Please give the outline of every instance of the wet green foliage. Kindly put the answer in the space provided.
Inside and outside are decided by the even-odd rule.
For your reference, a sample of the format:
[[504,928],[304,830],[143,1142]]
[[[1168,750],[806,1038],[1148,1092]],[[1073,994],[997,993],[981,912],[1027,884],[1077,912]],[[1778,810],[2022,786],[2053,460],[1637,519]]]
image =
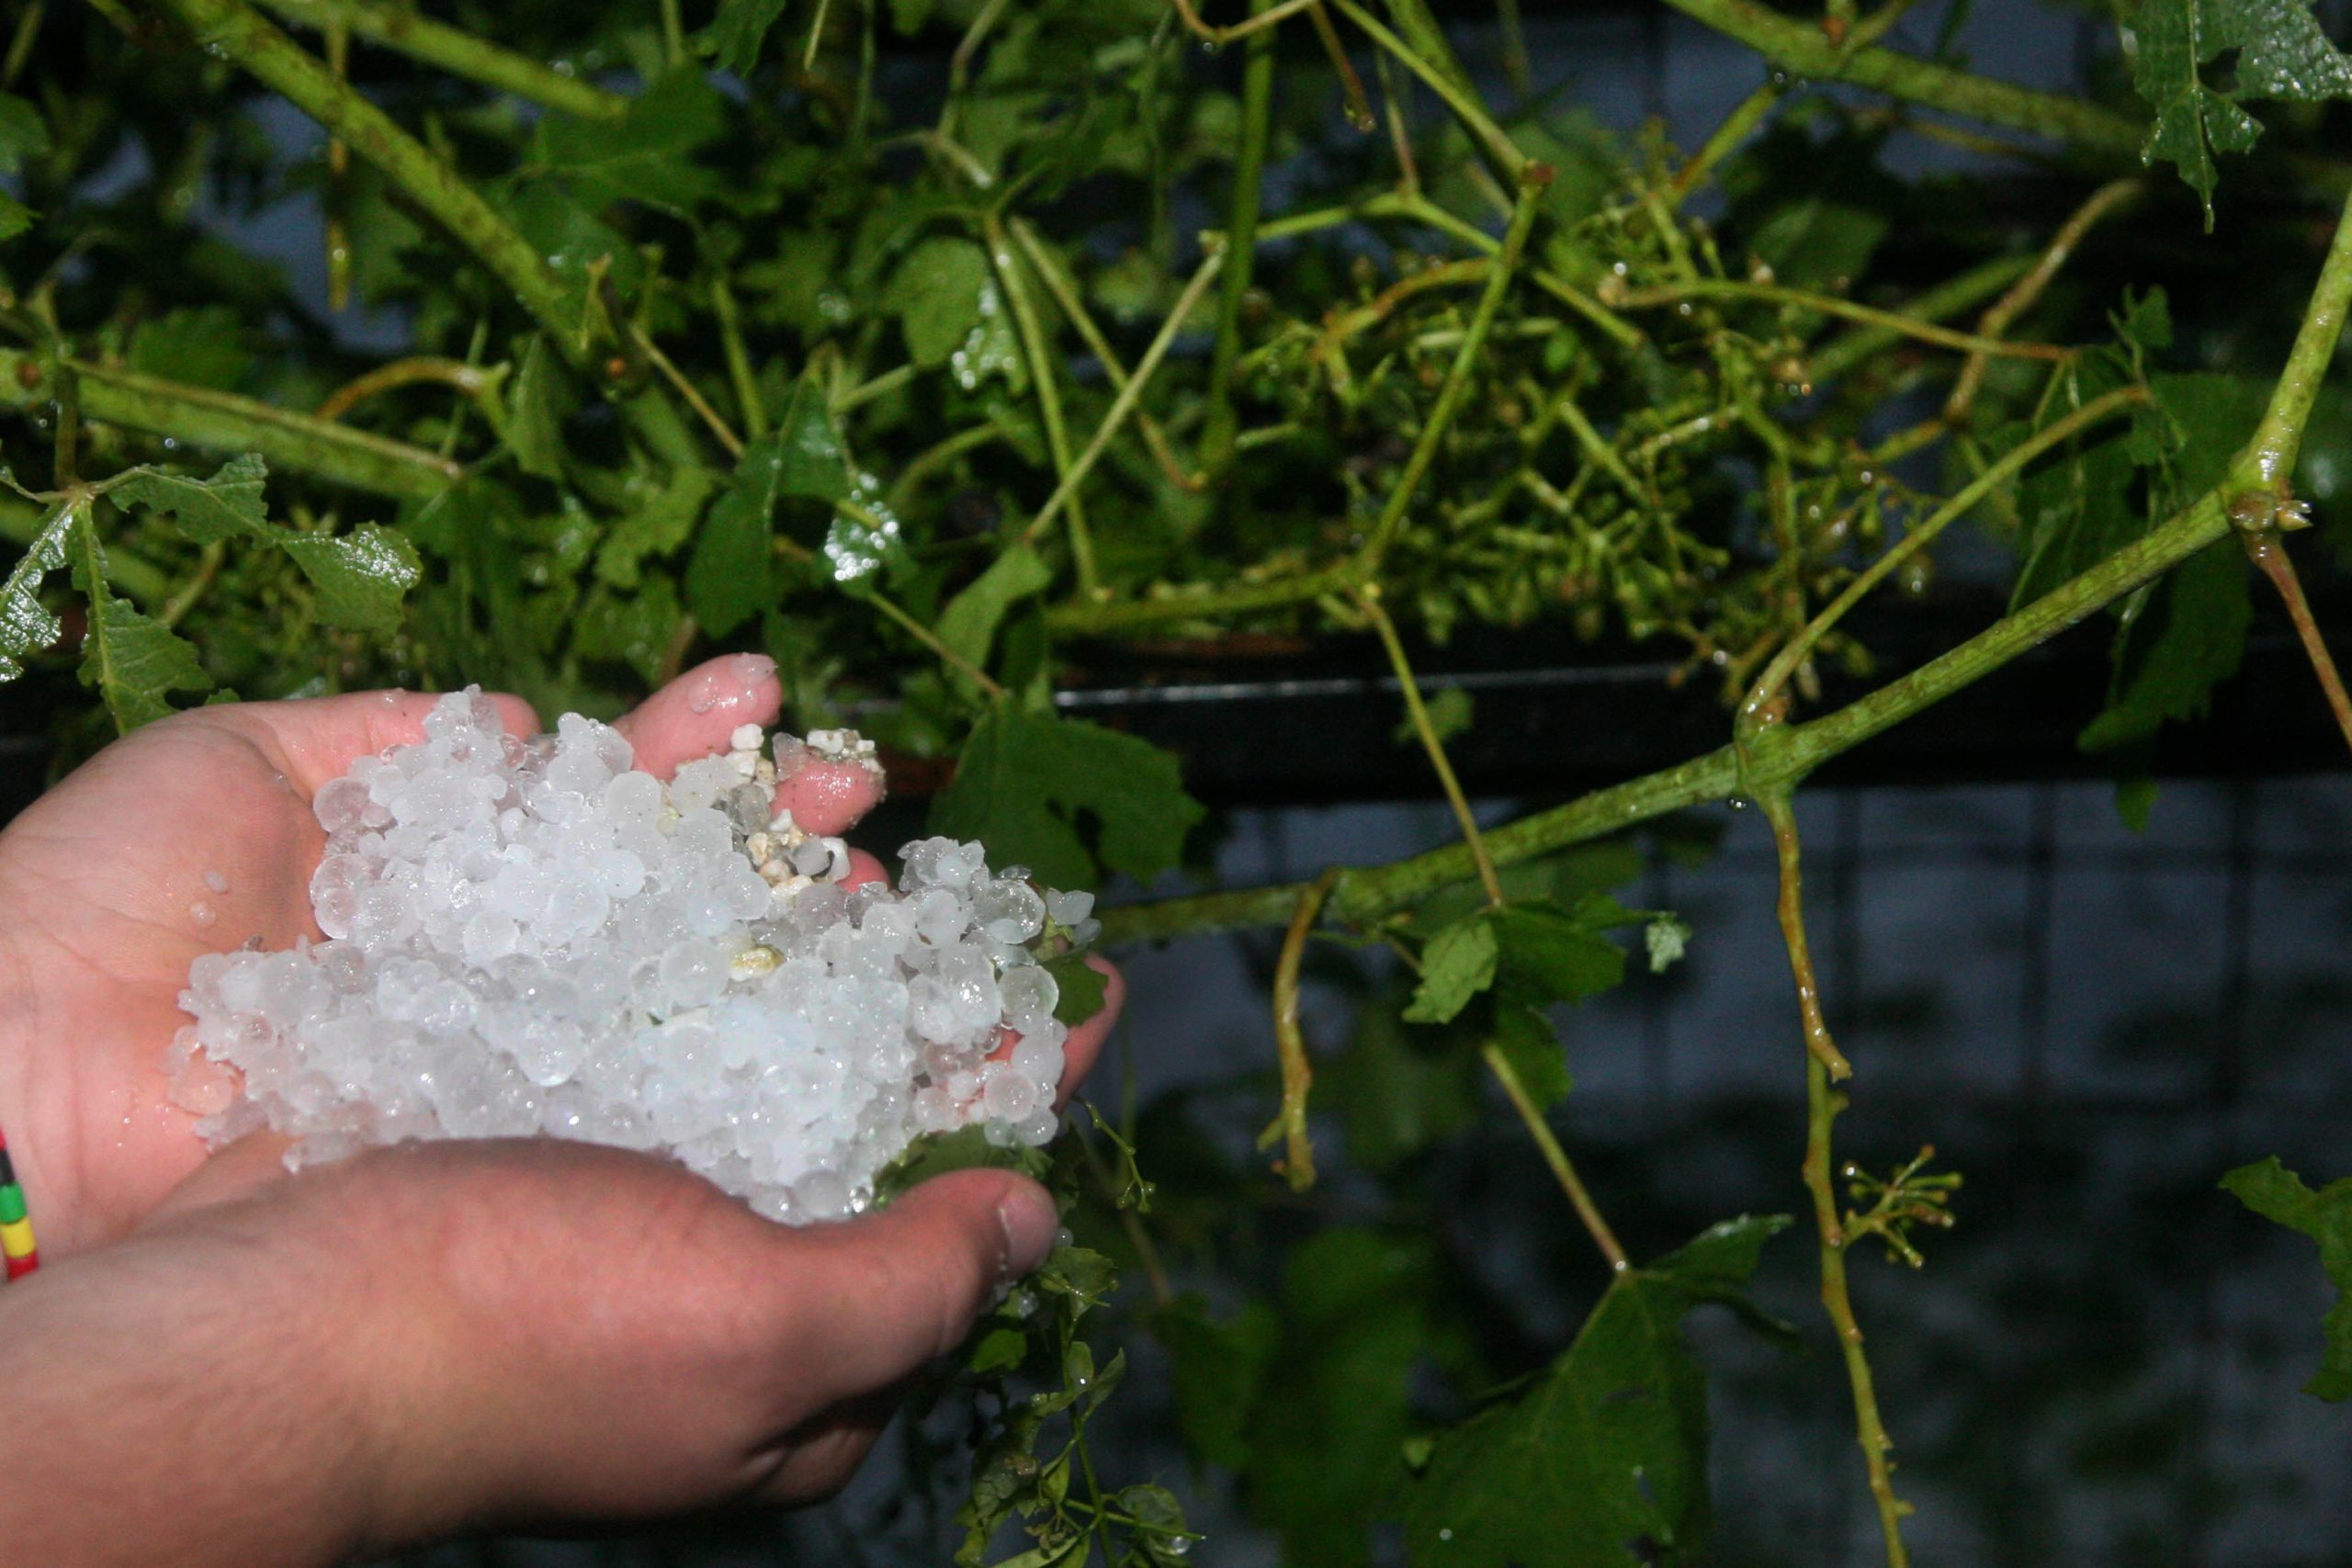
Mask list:
[[2307,1392],[2324,1400],[2339,1403],[2352,1396],[2352,1178],[2339,1179],[2314,1191],[2274,1156],[2228,1172],[2222,1185],[2255,1213],[2317,1241],[2323,1269],[2339,1292],[2324,1321],[2325,1352],[2322,1367],[2305,1386]]
[[1703,1373],[1681,1338],[1679,1321],[1694,1306],[1712,1302],[1737,1304],[1765,1242],[1789,1221],[1781,1217],[1728,1221],[1651,1265],[1617,1275],[1569,1348],[1549,1369],[1432,1442],[1404,1497],[1407,1529],[1415,1562],[1440,1564],[1524,1563],[1529,1568],[1571,1568],[1696,1557],[1705,1552],[1712,1525],[1705,1482],[1707,1427]]
[[[2306,0],[2140,0],[2132,16],[2133,84],[2156,114],[2145,152],[2150,160],[2170,161],[2206,203],[2209,227],[2217,174],[2212,153],[2250,151],[2262,128],[2241,105],[2249,101],[2313,102],[2352,96],[2352,60],[2331,42]],[[2209,73],[2226,59],[2230,81],[2226,86],[2213,86]]]
[[[348,77],[411,138],[421,163],[324,143],[159,3],[39,8],[0,72],[0,436],[16,476],[0,530],[21,551],[0,588],[0,677],[87,682],[76,710],[128,730],[188,701],[474,682],[605,715],[705,653],[758,648],[777,659],[797,726],[853,721],[940,787],[930,821],[1066,887],[1170,873],[1204,817],[1173,758],[1128,734],[1057,716],[1052,694],[1102,654],[1217,659],[1240,637],[1362,628],[1372,595],[1423,645],[1471,626],[1516,631],[1534,658],[1642,642],[1733,700],[1888,546],[2007,459],[1962,524],[2012,552],[2015,605],[2043,597],[2227,485],[2291,337],[2322,231],[2295,187],[2215,200],[2215,155],[2253,146],[2249,102],[2282,103],[2270,143],[2339,148],[2352,73],[2301,0],[2142,0],[2129,31],[2151,159],[2176,164],[2196,199],[2157,178],[2045,254],[2109,170],[2067,157],[1969,176],[1899,177],[1910,123],[1860,97],[1768,85],[1742,135],[1698,150],[1606,130],[1563,96],[1481,97],[1491,73],[1421,0],[1289,17],[1270,44],[1206,51],[1161,0],[796,0],[436,6],[475,41],[430,66],[355,34]],[[1082,1234],[979,1330],[934,1400],[968,1402],[968,1438],[930,1456],[972,1482],[954,1533],[958,1563],[1165,1565],[1191,1541],[1171,1491],[1095,1470],[1085,1435],[1125,1361],[1091,1348],[1080,1324],[1140,1270],[1190,1455],[1302,1564],[1370,1562],[1385,1529],[1421,1563],[1690,1562],[1706,1548],[1706,1401],[1684,1314],[1737,1295],[1777,1221],[1736,1220],[1600,1288],[1573,1336],[1536,1333],[1481,1295],[1428,1213],[1431,1166],[1473,1145],[1501,1114],[1481,1069],[1498,1059],[1538,1111],[1573,1091],[1555,1015],[1622,980],[1634,925],[1655,971],[1680,955],[1689,928],[1618,900],[1639,866],[1613,844],[1503,870],[1499,901],[1457,885],[1386,920],[1326,923],[1309,965],[1363,1004],[1350,1043],[1325,1055],[1314,1106],[1340,1133],[1358,1212],[1287,1211],[1265,1173],[1146,1115],[1065,1145],[1049,1171]],[[2162,725],[2201,712],[2237,664],[2254,608],[2239,548],[2225,540],[2117,605],[2114,684],[2082,739],[2132,777]],[[468,239],[434,221],[421,167],[480,192],[560,308],[526,310]],[[2293,489],[2324,513],[2352,483],[2346,400],[2324,390]],[[2232,1176],[2251,1206],[2317,1236],[2336,1277],[2342,1215],[2274,1167]],[[1833,616],[1791,683],[1799,716],[1877,663],[1867,637]],[[904,1179],[1006,1156],[973,1135],[925,1150]],[[1064,1017],[1092,1011],[1101,977],[1063,959]],[[1460,691],[1431,703],[1434,740],[1478,722]],[[1934,591],[1926,553],[1895,574],[1892,596]],[[2066,434],[2059,421],[2115,395],[2114,417]],[[1166,1275],[1152,1235],[1217,1286]],[[2340,1323],[2317,1392],[2344,1393]],[[2290,186],[2344,175],[2308,157]]]

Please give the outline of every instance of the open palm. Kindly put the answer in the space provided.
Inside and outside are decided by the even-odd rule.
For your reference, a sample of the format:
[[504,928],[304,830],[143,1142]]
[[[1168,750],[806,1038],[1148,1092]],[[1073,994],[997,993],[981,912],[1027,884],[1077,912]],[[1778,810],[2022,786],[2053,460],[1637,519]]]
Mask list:
[[[172,1100],[165,1050],[186,1019],[177,1003],[193,958],[252,942],[272,950],[317,935],[307,889],[324,840],[309,807],[313,793],[359,757],[419,739],[433,696],[390,692],[292,702],[218,705],[178,715],[109,746],[0,834],[0,1123],[11,1138],[46,1252],[64,1253],[126,1235],[206,1159],[191,1113]],[[666,777],[682,761],[722,749],[738,725],[775,721],[782,696],[769,660],[739,655],[686,672],[619,722],[643,768]],[[779,800],[809,830],[839,834],[876,802],[879,784],[859,769],[817,764],[779,786]],[[1108,1019],[1074,1032],[1069,1046],[1073,1082],[1099,1043]],[[538,728],[526,703],[494,697],[508,728],[526,736]],[[880,873],[874,861],[859,856],[859,879]]]

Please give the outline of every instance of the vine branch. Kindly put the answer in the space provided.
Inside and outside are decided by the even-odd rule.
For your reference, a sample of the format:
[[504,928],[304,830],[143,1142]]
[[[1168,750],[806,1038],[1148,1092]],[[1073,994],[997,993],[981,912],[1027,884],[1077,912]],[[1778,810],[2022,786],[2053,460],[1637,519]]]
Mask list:
[[454,74],[551,108],[588,118],[616,119],[628,114],[629,98],[492,44],[473,34],[436,21],[416,10],[367,0],[261,0],[267,8],[298,24],[323,31],[339,26],[360,37]]
[[1281,1102],[1277,1115],[1259,1137],[1261,1150],[1280,1139],[1285,1147],[1280,1168],[1293,1191],[1306,1191],[1317,1180],[1314,1153],[1306,1118],[1307,1104],[1314,1076],[1298,1018],[1300,981],[1305,949],[1339,874],[1335,867],[1306,886],[1298,897],[1278,959],[1272,987],[1273,1030],[1282,1081]]
[[[70,360],[65,367],[76,383],[83,415],[91,420],[171,438],[228,456],[254,451],[275,468],[303,472],[373,493],[429,500],[465,476],[462,466],[422,448],[236,395],[173,382],[117,367]],[[38,355],[0,348],[0,406],[32,410],[53,399],[56,377]]]
[[1863,1450],[1870,1486],[1881,1521],[1889,1568],[1907,1568],[1907,1554],[1899,1524],[1912,1507],[1895,1495],[1892,1483],[1891,1442],[1883,1424],[1862,1335],[1853,1311],[1846,1271],[1848,1235],[1839,1215],[1833,1183],[1832,1129],[1847,1100],[1832,1085],[1852,1073],[1831,1037],[1824,1017],[1803,919],[1801,856],[1790,786],[1782,781],[1758,793],[1758,799],[1773,834],[1779,874],[1777,918],[1791,963],[1807,1053],[1808,1136],[1801,1174],[1810,1194],[1819,1237],[1820,1294],[1838,1336],[1852,1393],[1858,1443]]
[[274,25],[240,0],[154,0],[158,7],[177,20],[203,45],[214,46],[356,151],[435,220],[494,276],[576,364],[584,358],[588,347],[586,298],[559,278],[534,246],[445,163]]

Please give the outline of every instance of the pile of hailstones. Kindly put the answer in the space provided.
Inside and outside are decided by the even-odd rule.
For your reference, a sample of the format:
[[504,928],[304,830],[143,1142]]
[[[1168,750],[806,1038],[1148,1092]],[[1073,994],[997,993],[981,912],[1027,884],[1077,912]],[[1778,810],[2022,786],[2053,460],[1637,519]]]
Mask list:
[[[668,1153],[768,1216],[791,1223],[842,1218],[869,1205],[876,1176],[919,1135],[980,1122],[999,1145],[1048,1142],[1064,1055],[1057,983],[1037,958],[1091,940],[1091,894],[1036,891],[1016,866],[991,874],[979,845],[933,838],[906,846],[900,884],[844,889],[849,856],[840,840],[806,834],[773,807],[776,784],[814,760],[878,769],[871,745],[847,730],[778,737],[770,758],[755,725],[737,729],[729,753],[684,764],[669,785],[633,769],[630,745],[611,728],[573,714],[530,743],[505,734],[492,705],[470,690],[435,704],[422,741],[361,759],[313,800],[329,840],[310,890],[324,942],[200,956],[181,1003],[196,1021],[175,1043],[184,1105],[209,1111],[198,1129],[217,1145],[265,1124],[299,1137],[290,1164],[406,1139],[547,1134]],[[224,1104],[226,1079],[206,1059],[240,1071],[243,1092]]]

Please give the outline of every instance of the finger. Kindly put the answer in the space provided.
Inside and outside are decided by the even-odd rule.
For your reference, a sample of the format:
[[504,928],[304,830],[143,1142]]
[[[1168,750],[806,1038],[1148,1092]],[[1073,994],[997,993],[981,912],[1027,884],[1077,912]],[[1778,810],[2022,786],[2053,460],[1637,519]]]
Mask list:
[[796,1427],[778,1444],[768,1470],[746,1502],[775,1506],[798,1507],[828,1500],[846,1484],[903,1403],[905,1389],[894,1386],[852,1399]]
[[1120,969],[1098,954],[1089,953],[1085,961],[1088,966],[1102,976],[1106,981],[1103,1005],[1092,1017],[1071,1028],[1064,1043],[1066,1066],[1055,1100],[1057,1109],[1068,1102],[1094,1065],[1121,1012],[1126,994],[1126,984]]
[[288,1175],[284,1155],[293,1140],[273,1131],[255,1132],[213,1155],[174,1188],[151,1210],[142,1224],[149,1224],[191,1211],[243,1198]]
[[805,1350],[796,1359],[813,1385],[797,1391],[818,1409],[891,1384],[959,1345],[1001,1285],[1035,1268],[1051,1249],[1060,1223],[1052,1201],[1036,1183],[1008,1172],[975,1169],[942,1176],[910,1191],[886,1209],[838,1225],[818,1225],[776,1233],[789,1260],[779,1271],[793,1342]]
[[615,727],[635,750],[637,767],[666,781],[682,763],[726,750],[736,728],[747,724],[766,728],[774,723],[782,706],[782,689],[774,660],[760,654],[737,654],[712,660],[672,680],[634,710],[615,721]]
[[[442,699],[440,694],[390,690],[293,701],[236,704],[198,710],[207,720],[242,730],[270,753],[301,796],[306,800],[324,784],[343,775],[356,759],[423,739],[424,718]],[[525,739],[537,732],[537,718],[529,703],[507,694],[485,694],[508,732]]]
[[821,836],[843,834],[879,803],[886,792],[883,772],[869,760],[833,761],[810,756],[789,776],[779,781],[776,795],[776,807],[790,812],[797,826]]
[[851,870],[842,886],[845,892],[868,884],[879,883],[887,886],[888,883],[888,873],[876,857],[862,850],[853,849],[850,852]]

